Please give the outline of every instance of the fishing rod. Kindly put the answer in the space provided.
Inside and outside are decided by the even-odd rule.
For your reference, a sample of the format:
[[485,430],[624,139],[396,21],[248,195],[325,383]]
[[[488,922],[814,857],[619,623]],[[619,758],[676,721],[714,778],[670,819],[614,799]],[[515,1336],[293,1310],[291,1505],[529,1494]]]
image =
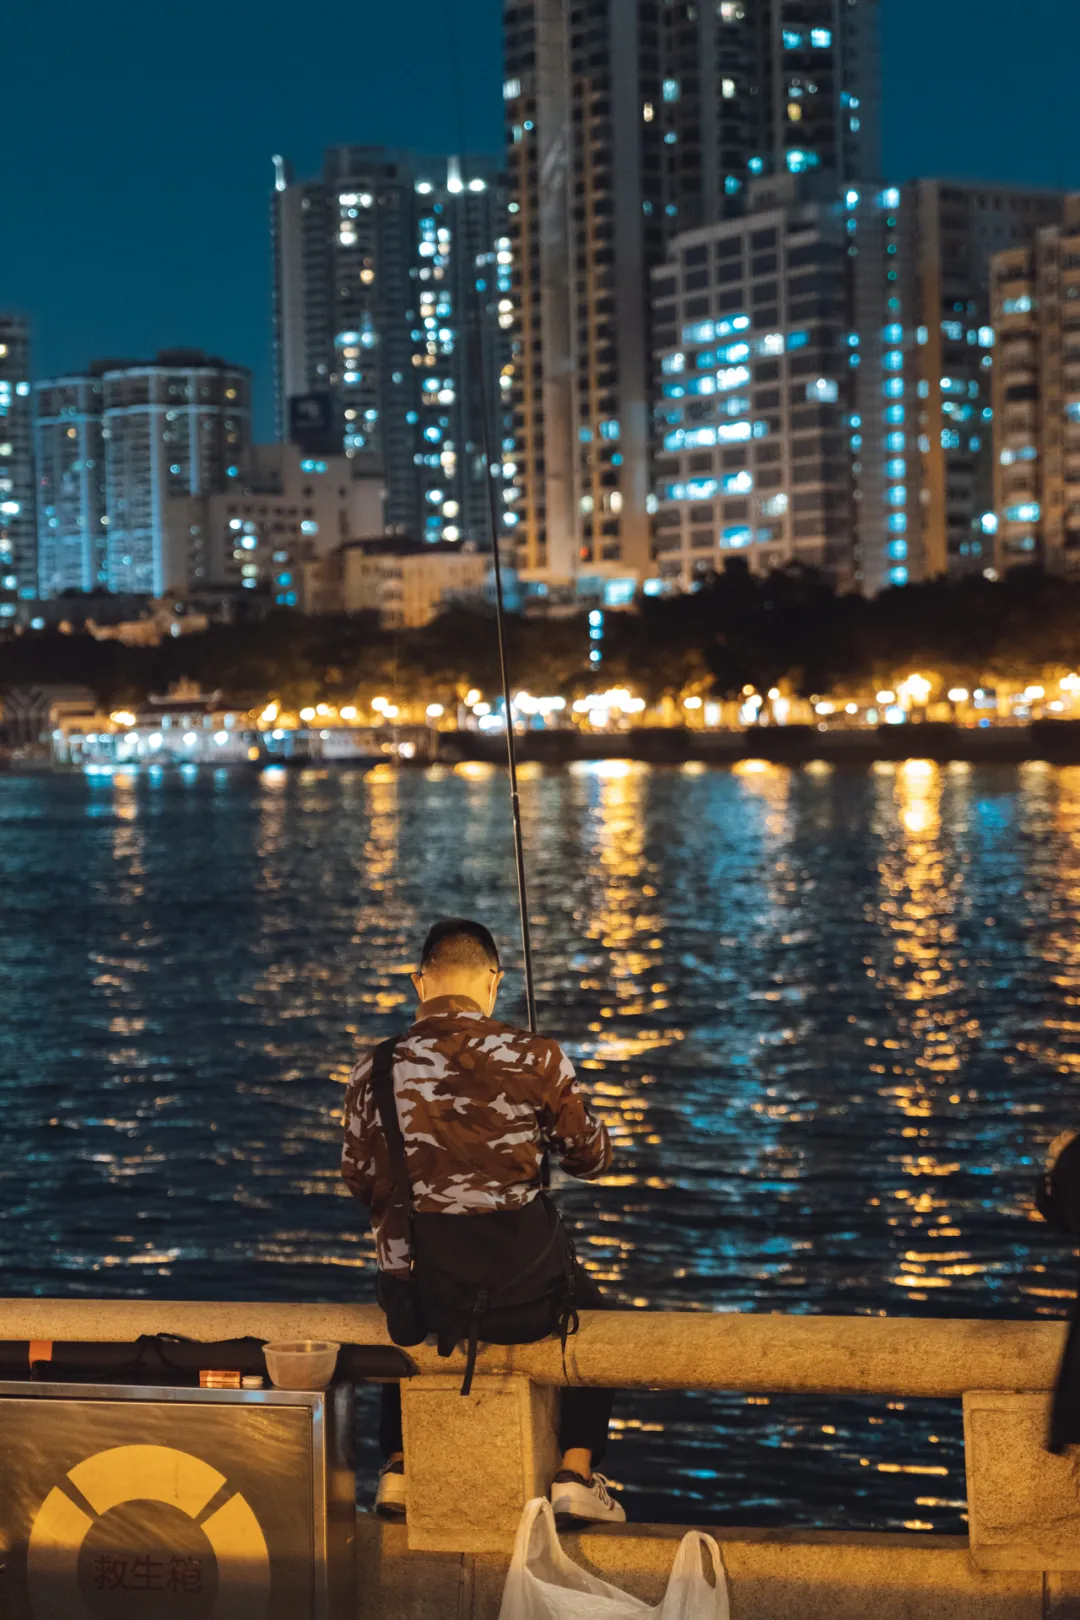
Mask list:
[[[483,302],[474,264],[468,267],[469,280],[463,293],[473,304],[477,352],[476,370],[481,418],[482,459],[487,483],[496,615],[496,628],[507,743],[507,765],[514,844],[527,1016],[530,1033],[537,1033],[536,1001],[523,834],[518,777],[512,703],[505,629],[505,609],[500,544],[500,523],[502,512],[494,469],[496,462],[492,454],[490,402],[485,357],[485,324]],[[465,153],[462,80],[457,27],[453,0],[448,0],[446,11],[455,99],[459,154]],[[502,463],[501,444],[498,465]]]

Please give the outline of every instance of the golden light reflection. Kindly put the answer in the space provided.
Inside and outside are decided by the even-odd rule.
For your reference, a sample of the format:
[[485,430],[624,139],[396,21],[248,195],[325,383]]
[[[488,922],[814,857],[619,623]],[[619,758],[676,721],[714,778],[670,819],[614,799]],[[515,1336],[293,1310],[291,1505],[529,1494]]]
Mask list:
[[[665,979],[661,971],[663,919],[653,904],[657,895],[654,867],[645,854],[650,769],[624,761],[591,762],[589,771],[578,771],[587,808],[586,836],[591,846],[591,866],[596,884],[588,910],[578,918],[584,934],[592,943],[590,969],[582,979],[582,988],[603,994],[599,1020],[590,1027],[595,1041],[581,1069],[598,1071],[587,1076],[591,1098],[619,1150],[636,1140],[655,1146],[660,1140],[650,1119],[648,1091],[656,1076],[633,1074],[630,1066],[643,1054],[671,1044],[678,1036],[669,1029],[644,1027],[649,1014],[668,1009]],[[597,1280],[617,1284],[623,1280],[632,1244],[605,1230],[591,1246],[604,1252],[585,1256],[584,1263]],[[621,1156],[618,1186],[642,1185],[643,1178],[624,1169],[628,1158]]]
[[388,765],[377,765],[365,774],[364,783],[367,794],[369,821],[368,835],[364,848],[364,861],[367,887],[374,892],[383,892],[392,875],[398,860],[399,798],[400,777],[395,768]]
[[[1034,760],[1022,767],[1021,784],[1024,818],[1032,837],[1033,859],[1031,882],[1053,891],[1054,903],[1047,916],[1048,927],[1041,935],[1040,953],[1049,981],[1063,991],[1062,1001],[1065,1009],[1080,1009],[1080,938],[1074,922],[1080,907],[1080,766],[1061,767],[1052,772],[1044,762]],[[1080,1075],[1080,1053],[1075,1048],[1080,1022],[1080,1012],[1035,1023],[1017,1049],[1024,1061],[1063,1075]]]
[[[881,1077],[879,1092],[907,1122],[896,1134],[912,1143],[912,1151],[895,1156],[903,1180],[894,1192],[889,1224],[941,1239],[961,1236],[947,1193],[960,1166],[914,1146],[930,1136],[930,1121],[961,1105],[956,1078],[980,1029],[966,1011],[957,964],[957,917],[962,891],[962,865],[948,866],[942,828],[944,773],[933,761],[915,758],[885,772],[876,768],[878,800],[875,829],[883,841],[879,867],[882,949],[864,965],[890,1006],[894,1036],[888,1039],[867,1038],[870,1072]],[[927,1299],[929,1291],[949,1288],[956,1278],[982,1272],[982,1265],[965,1269],[968,1255],[944,1247],[940,1253],[909,1250],[892,1282],[913,1299]],[[967,794],[967,782],[960,776],[950,787],[950,794]],[[930,1186],[916,1191],[919,1180]]]

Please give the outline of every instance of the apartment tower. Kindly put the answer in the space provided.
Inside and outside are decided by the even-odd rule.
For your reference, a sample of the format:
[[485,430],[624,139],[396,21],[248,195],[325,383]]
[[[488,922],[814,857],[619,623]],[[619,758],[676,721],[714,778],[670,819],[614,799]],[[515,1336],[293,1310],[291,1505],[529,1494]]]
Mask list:
[[879,168],[877,0],[674,0],[507,0],[504,94],[511,179],[510,228],[515,267],[514,450],[516,500],[508,516],[524,578],[541,588],[595,593],[612,576],[645,574],[650,558],[649,471],[651,354],[648,281],[673,237],[743,211],[748,181],[780,172],[829,176],[837,185],[874,176]]
[[327,150],[319,179],[295,182],[285,160],[277,158],[273,209],[278,436],[314,453],[376,456],[385,474],[387,529],[395,534],[431,542],[469,540],[486,545],[491,531],[491,497],[486,458],[488,444],[501,491],[503,442],[509,437],[510,265],[505,189],[497,159],[433,157],[376,147],[346,146]]
[[982,518],[998,571],[1035,563],[1056,574],[1080,577],[1080,195],[1066,197],[1063,224],[1041,227],[1028,245],[1003,252],[994,258],[991,270],[992,322],[996,338],[994,375],[993,510]]
[[17,315],[0,314],[0,620],[15,617],[17,596],[36,597],[35,480],[33,454],[29,332],[26,322]]
[[35,444],[38,478],[38,594],[45,599],[71,591],[86,592],[108,586],[103,385],[100,366],[90,374],[61,378],[39,384],[36,389]]
[[115,592],[159,596],[188,582],[171,576],[169,502],[178,497],[206,495],[232,487],[240,478],[250,443],[250,377],[246,370],[191,349],[161,352],[154,362],[104,361],[92,366],[85,375],[42,382],[37,389],[37,434],[42,466],[40,516],[42,596],[103,585]]
[[994,510],[994,330],[991,305],[991,262],[995,254],[1017,247],[1027,253],[1040,227],[1061,221],[1062,193],[926,179],[903,188],[901,260],[906,342],[903,367],[888,379],[889,398],[907,431],[906,501],[913,579],[965,576],[995,566],[995,542],[987,527]]

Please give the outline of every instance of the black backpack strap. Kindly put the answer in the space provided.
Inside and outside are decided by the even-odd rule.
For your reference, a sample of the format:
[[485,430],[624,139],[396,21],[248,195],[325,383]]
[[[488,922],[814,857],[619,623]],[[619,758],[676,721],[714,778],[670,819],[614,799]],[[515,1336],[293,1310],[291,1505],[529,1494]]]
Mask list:
[[393,1078],[393,1069],[397,1037],[382,1041],[375,1049],[371,1074],[371,1087],[376,1110],[387,1146],[390,1169],[394,1187],[392,1202],[394,1208],[400,1213],[402,1225],[411,1235],[412,1196],[406,1161],[405,1145],[396,1107]]

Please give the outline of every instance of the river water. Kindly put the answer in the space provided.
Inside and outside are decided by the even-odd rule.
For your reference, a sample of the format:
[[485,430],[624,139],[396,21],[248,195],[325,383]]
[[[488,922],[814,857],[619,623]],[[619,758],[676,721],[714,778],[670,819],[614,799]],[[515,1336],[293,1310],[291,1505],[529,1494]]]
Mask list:
[[[594,1275],[624,1307],[860,1314],[1062,1317],[1069,1308],[1076,1264],[1065,1246],[1031,1217],[1030,1188],[1041,1149],[1080,1113],[1080,768],[935,766],[919,761],[864,769],[650,769],[622,762],[524,774],[542,1027],[562,1038],[615,1137],[618,1159],[601,1185],[567,1184],[560,1194]],[[426,923],[441,912],[487,919],[516,962],[515,892],[504,780],[487,766],[421,771],[374,770],[0,778],[0,1293],[300,1300],[370,1298],[373,1250],[360,1211],[338,1183],[340,1087],[359,1051],[409,1018],[411,970]],[[635,1519],[962,1531],[965,1480],[957,1403],[654,1394],[624,1397],[609,1466]],[[375,1467],[369,1395],[361,1400],[361,1462]],[[520,1009],[520,981],[510,973],[503,1013]]]

